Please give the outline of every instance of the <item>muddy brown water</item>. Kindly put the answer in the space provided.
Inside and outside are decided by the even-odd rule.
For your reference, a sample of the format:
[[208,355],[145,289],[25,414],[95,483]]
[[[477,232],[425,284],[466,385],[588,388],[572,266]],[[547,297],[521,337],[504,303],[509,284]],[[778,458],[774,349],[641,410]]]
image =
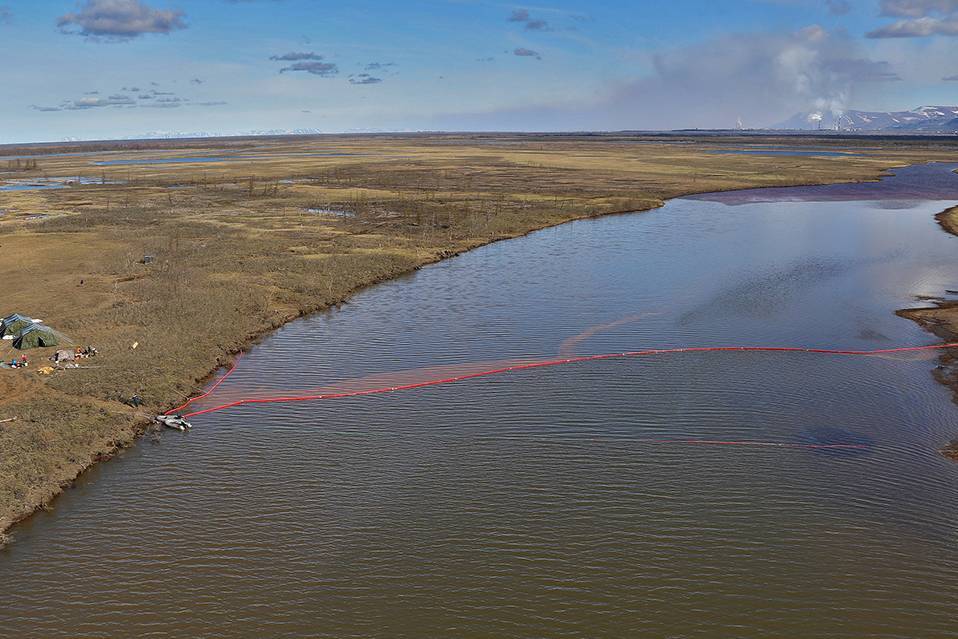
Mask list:
[[[720,353],[609,361],[523,372],[401,393],[323,402],[244,407],[199,417],[191,434],[164,433],[158,444],[147,441],[89,472],[48,511],[15,528],[15,542],[0,553],[0,636],[8,637],[937,637],[958,636],[958,466],[935,451],[958,433],[958,409],[930,374],[936,361],[927,357],[848,358],[774,353]],[[941,232],[932,216],[958,201],[958,179],[943,165],[908,168],[877,185],[725,194],[672,201],[659,211],[577,222],[480,249],[362,292],[342,308],[289,324],[254,348],[221,388],[222,397],[263,396],[371,379],[415,377],[422,369],[453,370],[480,362],[690,345],[795,345],[865,349],[933,343],[935,339],[892,311],[958,286],[958,239]],[[780,443],[856,443],[855,450],[655,442],[691,439]]]

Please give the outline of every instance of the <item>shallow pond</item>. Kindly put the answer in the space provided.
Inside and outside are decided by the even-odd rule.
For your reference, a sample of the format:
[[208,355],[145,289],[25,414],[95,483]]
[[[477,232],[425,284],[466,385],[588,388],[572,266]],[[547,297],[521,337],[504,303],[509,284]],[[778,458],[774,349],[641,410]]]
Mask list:
[[146,158],[140,159],[124,159],[106,160],[91,162],[96,166],[115,166],[138,165],[153,165],[187,163],[209,163],[257,159],[251,156],[197,156],[195,157]]
[[40,180],[17,180],[0,183],[0,192],[26,191],[58,189],[66,188],[66,184],[62,182],[52,182]]
[[110,180],[100,177],[74,176],[76,177],[57,177],[9,180],[0,184],[0,191],[23,191],[42,190],[61,189],[73,186],[98,185],[113,185],[126,183],[124,181]]
[[305,209],[306,213],[322,216],[344,218],[355,217],[355,213],[351,211],[324,207],[309,207]]
[[[519,372],[431,388],[349,399],[245,407],[198,417],[189,435],[168,432],[89,472],[47,512],[15,529],[16,542],[0,553],[0,625],[10,636],[635,637],[953,637],[958,589],[958,466],[937,455],[936,448],[958,434],[958,407],[930,375],[936,360],[922,355],[867,358],[775,353],[689,353],[655,358],[614,360]],[[533,358],[695,345],[788,345],[866,349],[933,343],[936,339],[892,311],[958,286],[958,239],[941,232],[932,216],[958,200],[958,177],[935,165],[905,169],[879,184],[724,194],[670,201],[662,210],[571,223],[477,250],[361,292],[345,307],[292,323],[258,344],[207,403],[344,385],[415,379]],[[845,442],[855,449],[806,448]]]

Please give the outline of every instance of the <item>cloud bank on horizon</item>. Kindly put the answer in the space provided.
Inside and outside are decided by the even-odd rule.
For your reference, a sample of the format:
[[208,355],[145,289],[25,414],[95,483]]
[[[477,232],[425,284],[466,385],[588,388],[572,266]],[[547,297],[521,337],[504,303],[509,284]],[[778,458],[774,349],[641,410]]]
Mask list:
[[581,130],[713,128],[772,125],[798,112],[839,113],[849,109],[902,110],[925,104],[958,104],[958,0],[674,0],[668,3],[554,1],[549,5],[500,4],[478,0],[424,0],[406,3],[378,0],[318,4],[305,0],[0,0],[0,36],[10,54],[0,76],[8,90],[0,95],[0,142],[134,136],[145,131],[206,131],[225,134],[261,129],[304,129],[330,131],[454,129],[465,130]]

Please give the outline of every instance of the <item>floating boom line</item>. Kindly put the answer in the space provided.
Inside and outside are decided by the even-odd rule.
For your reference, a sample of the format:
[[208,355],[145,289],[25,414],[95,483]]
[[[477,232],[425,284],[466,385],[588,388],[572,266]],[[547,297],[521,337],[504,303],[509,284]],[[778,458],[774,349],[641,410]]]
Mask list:
[[[635,358],[687,353],[788,353],[870,357],[883,355],[944,350],[958,347],[958,343],[889,348],[873,350],[858,350],[773,346],[728,346],[651,349],[553,359],[493,368],[465,374],[438,378],[408,384],[390,385],[370,389],[272,397],[244,398],[203,409],[179,414],[195,402],[210,396],[236,369],[236,363],[204,393],[165,413],[169,415],[177,414],[184,419],[249,405],[319,401],[376,395],[443,385],[522,371],[606,360]],[[686,444],[697,440],[681,440]],[[761,442],[753,445],[766,445]]]

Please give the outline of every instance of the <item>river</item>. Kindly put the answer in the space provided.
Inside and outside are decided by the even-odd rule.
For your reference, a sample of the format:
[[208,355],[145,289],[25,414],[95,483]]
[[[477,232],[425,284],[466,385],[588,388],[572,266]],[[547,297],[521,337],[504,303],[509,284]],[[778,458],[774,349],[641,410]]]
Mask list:
[[[958,407],[933,379],[934,355],[859,357],[772,353],[696,353],[587,363],[513,373],[424,389],[340,400],[248,406],[196,417],[194,431],[147,440],[87,473],[47,511],[15,528],[15,542],[0,553],[0,637],[293,637],[958,637],[958,466],[935,451],[958,434]],[[943,164],[907,168],[877,184],[754,191],[673,200],[660,210],[576,222],[487,246],[364,291],[342,307],[288,324],[253,348],[210,400],[364,384],[368,375],[413,380],[495,362],[651,348],[723,345],[788,345],[866,349],[934,343],[936,339],[892,311],[958,287],[957,239],[939,230],[933,215],[958,201],[958,178]],[[855,449],[804,447],[848,443]]]

